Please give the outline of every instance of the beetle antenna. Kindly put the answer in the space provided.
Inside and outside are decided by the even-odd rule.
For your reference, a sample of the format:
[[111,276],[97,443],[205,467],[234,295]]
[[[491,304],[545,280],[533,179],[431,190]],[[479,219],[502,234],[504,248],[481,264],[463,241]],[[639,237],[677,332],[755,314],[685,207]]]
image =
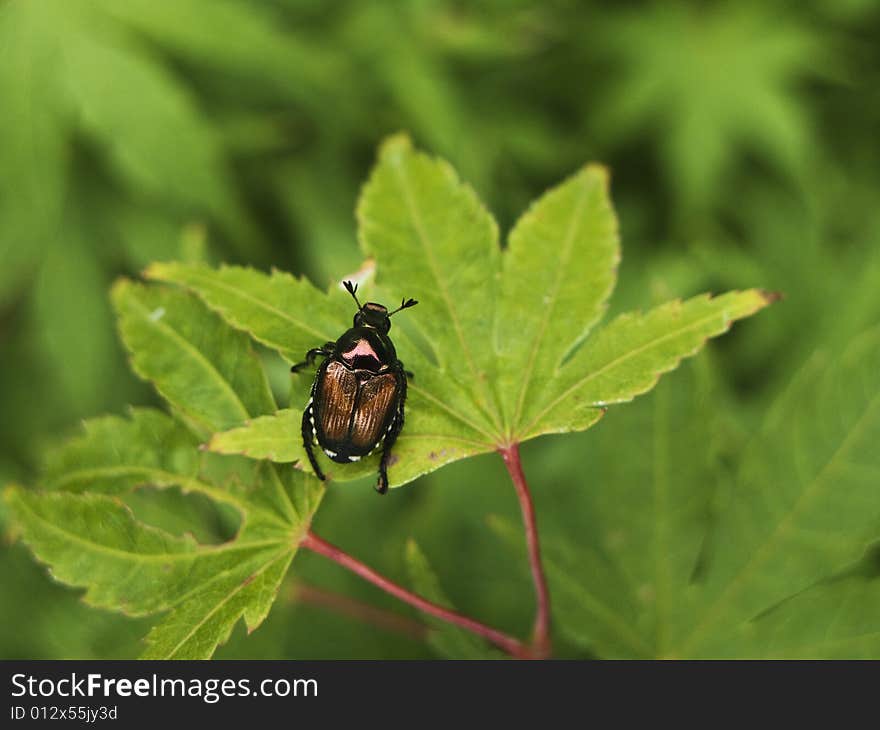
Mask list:
[[346,289],[351,295],[354,299],[357,305],[359,310],[362,310],[363,308],[358,299],[356,295],[356,292],[358,288],[358,284],[350,281],[344,281],[343,284]]
[[419,301],[412,299],[403,299],[401,305],[396,309],[388,314],[389,317],[398,312],[402,310],[416,305]]

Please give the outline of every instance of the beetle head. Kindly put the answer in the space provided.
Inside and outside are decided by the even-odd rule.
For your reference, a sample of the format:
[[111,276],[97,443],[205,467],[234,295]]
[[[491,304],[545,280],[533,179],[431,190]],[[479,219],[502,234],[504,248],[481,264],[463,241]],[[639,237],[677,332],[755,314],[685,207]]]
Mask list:
[[373,328],[383,333],[389,333],[391,326],[390,317],[403,309],[416,305],[417,301],[413,299],[404,299],[399,307],[391,312],[382,304],[371,302],[361,305],[357,298],[356,293],[358,286],[349,281],[344,281],[344,285],[346,289],[352,296],[358,306],[358,311],[354,316],[353,322],[355,327],[360,327],[364,326]]
[[361,307],[354,317],[354,327],[365,326],[374,328],[386,334],[390,329],[391,324],[387,308],[380,304],[372,302],[368,302]]

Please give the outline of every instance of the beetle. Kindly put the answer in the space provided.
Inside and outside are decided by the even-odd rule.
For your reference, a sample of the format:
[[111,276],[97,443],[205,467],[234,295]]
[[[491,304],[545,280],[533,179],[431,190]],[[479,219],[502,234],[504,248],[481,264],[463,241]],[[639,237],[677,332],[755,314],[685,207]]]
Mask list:
[[325,358],[317,370],[302,420],[302,436],[305,449],[316,476],[323,481],[325,477],[315,457],[314,444],[318,445],[330,459],[338,463],[355,462],[370,454],[381,445],[382,449],[376,491],[383,495],[388,489],[387,469],[392,448],[403,427],[408,378],[414,377],[398,358],[390,336],[391,316],[418,303],[415,299],[404,299],[398,308],[390,312],[382,304],[371,302],[361,305],[357,297],[357,285],[345,280],[344,286],[354,299],[358,309],[354,316],[352,328],[343,333],[336,342],[328,342],[307,352],[305,360],[292,366],[290,371],[295,372],[312,365],[318,356]]

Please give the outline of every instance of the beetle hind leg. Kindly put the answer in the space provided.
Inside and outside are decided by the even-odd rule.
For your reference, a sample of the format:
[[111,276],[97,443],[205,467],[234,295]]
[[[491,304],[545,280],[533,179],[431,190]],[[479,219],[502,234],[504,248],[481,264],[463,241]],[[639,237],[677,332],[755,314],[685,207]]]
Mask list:
[[376,491],[380,494],[385,494],[388,489],[388,480],[387,469],[390,460],[392,448],[403,427],[404,417],[403,405],[401,404],[395,417],[383,441],[382,453],[379,465],[379,474],[376,486]]
[[383,449],[382,455],[379,466],[379,474],[377,483],[375,487],[376,491],[381,495],[383,495],[387,492],[388,488],[387,462],[390,456],[390,448],[386,445]]
[[313,441],[315,434],[313,407],[311,400],[303,413],[301,429],[302,429],[303,444],[311,465],[315,474],[321,481],[325,481],[326,478],[317,462],[314,452]]

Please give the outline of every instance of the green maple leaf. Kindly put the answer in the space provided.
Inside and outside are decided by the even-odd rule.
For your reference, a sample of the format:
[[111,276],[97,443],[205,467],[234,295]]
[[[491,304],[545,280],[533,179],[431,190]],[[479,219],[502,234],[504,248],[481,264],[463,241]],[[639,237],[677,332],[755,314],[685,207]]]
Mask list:
[[[120,319],[120,329],[137,373],[154,384],[171,406],[176,418],[152,409],[135,409],[129,418],[105,417],[86,422],[85,433],[48,456],[41,493],[14,487],[6,491],[6,502],[24,539],[58,580],[87,589],[84,598],[91,605],[119,610],[134,616],[166,614],[147,637],[146,658],[209,658],[242,616],[251,631],[263,621],[322,495],[321,484],[303,473],[266,463],[217,464],[218,458],[199,449],[203,435],[276,408],[262,368],[246,337],[228,327],[196,299],[181,292],[123,282],[114,287],[113,300]],[[234,539],[220,545],[203,545],[138,521],[120,497],[145,484],[161,488],[178,486],[236,510],[243,522]]]
[[[596,331],[616,279],[619,248],[616,220],[609,200],[607,172],[590,164],[538,200],[517,223],[503,252],[499,246],[497,225],[468,186],[460,182],[448,164],[414,151],[405,137],[393,137],[382,147],[379,162],[363,191],[358,208],[361,250],[376,261],[378,295],[389,303],[406,294],[421,302],[393,332],[399,356],[417,376],[409,385],[406,426],[394,449],[396,459],[389,472],[392,485],[401,485],[444,464],[544,434],[586,429],[598,421],[607,406],[628,401],[651,388],[659,376],[699,350],[708,338],[725,332],[734,320],[754,314],[771,300],[765,293],[754,290],[668,302],[647,312],[620,316]],[[309,348],[335,339],[351,325],[352,303],[341,289],[323,293],[304,280],[276,271],[269,276],[251,269],[169,263],[150,266],[147,278],[180,284],[195,293],[230,324],[296,363]],[[208,447],[217,452],[283,462],[304,462],[304,452],[299,433],[303,402],[291,402],[291,407],[214,436]],[[344,469],[324,462],[333,479],[351,479],[375,471],[378,455]]]
[[[488,648],[484,642],[468,632],[433,618],[427,641],[439,656],[452,659],[499,659],[505,656],[494,649]],[[439,605],[449,608],[453,608],[450,601],[442,589],[438,579],[425,555],[414,540],[409,540],[406,545],[405,556],[410,580],[416,593]]]
[[[549,540],[546,552],[559,629],[601,657],[729,657],[848,658],[878,655],[880,583],[873,560],[861,561],[876,536],[880,507],[876,494],[880,464],[876,447],[880,429],[880,333],[875,330],[858,339],[830,364],[827,358],[814,359],[776,403],[744,449],[737,448],[718,406],[722,402],[705,365],[662,384],[651,397],[632,407],[601,429],[587,458],[591,465],[591,489],[572,510],[578,538]],[[640,444],[647,458],[627,460],[619,457],[621,440]],[[733,461],[737,468],[728,474],[721,464]]]
[[686,208],[701,207],[716,201],[723,180],[744,147],[751,148],[787,172],[798,173],[810,150],[811,133],[804,103],[797,91],[798,82],[816,74],[817,65],[825,55],[819,38],[805,26],[792,22],[787,15],[753,4],[728,4],[714,8],[696,8],[680,3],[657,3],[653,7],[623,14],[607,26],[603,35],[615,40],[606,46],[609,57],[621,72],[597,114],[601,124],[611,136],[623,139],[648,126],[655,130],[660,154],[669,171],[670,182]]
[[[34,240],[51,240],[57,229],[68,161],[66,141],[81,132],[105,145],[113,169],[125,183],[146,194],[194,209],[210,211],[240,234],[242,230],[230,213],[240,210],[229,183],[219,135],[199,110],[190,93],[127,28],[109,16],[113,4],[80,0],[10,0],[0,10],[0,38],[4,39],[4,63],[0,65],[0,92],[6,102],[6,112],[0,126],[0,156],[9,177],[19,182],[8,191],[0,190],[16,226],[28,232],[35,230]],[[164,143],[174,138],[174,146]],[[133,6],[128,14],[136,17]]]
[[[208,658],[241,618],[253,630],[265,617],[324,492],[321,482],[288,462],[303,464],[299,402],[279,411],[251,339],[273,349],[289,362],[298,361],[309,348],[334,339],[350,326],[354,307],[344,290],[320,291],[304,280],[276,271],[269,276],[251,269],[167,263],[150,266],[146,277],[185,287],[119,281],[111,295],[134,372],[154,385],[171,412],[135,409],[128,419],[104,418],[87,423],[86,432],[48,459],[41,492],[12,487],[6,498],[15,525],[34,552],[63,582],[86,588],[85,601],[137,615],[165,614],[148,636],[150,658]],[[443,464],[546,434],[590,428],[609,405],[628,401],[653,387],[659,377],[739,319],[762,309],[772,298],[754,290],[670,302],[646,312],[624,315],[598,327],[614,283],[619,251],[616,222],[608,196],[607,172],[589,165],[539,199],[517,223],[502,253],[494,220],[447,164],[414,151],[405,137],[393,137],[384,146],[358,207],[362,248],[379,270],[375,295],[389,302],[404,294],[417,296],[421,303],[393,333],[400,355],[417,375],[409,390],[406,427],[395,449],[390,481],[398,486]],[[126,493],[143,485],[193,492],[238,511],[242,523],[234,539],[220,545],[204,545],[139,521],[120,500]],[[412,548],[410,559],[416,581],[443,602],[426,562]],[[375,458],[331,472],[334,479],[349,479],[376,470]],[[295,376],[293,392],[298,399],[311,378]],[[443,633],[445,646],[462,646],[460,635]]]
[[[182,225],[194,218],[219,223],[250,256],[257,242],[227,170],[227,150],[216,121],[204,114],[186,79],[170,69],[163,54],[179,40],[236,68],[277,76],[306,68],[291,39],[257,11],[226,0],[189,0],[162,8],[155,3],[117,3],[100,0],[6,0],[0,4],[0,165],[4,173],[0,182],[0,306],[21,296],[31,283],[30,327],[37,334],[38,354],[46,362],[66,361],[46,399],[59,414],[89,412],[117,399],[118,384],[107,383],[106,375],[119,361],[111,334],[111,314],[103,293],[110,278],[106,269],[119,266],[115,251],[101,241],[124,241],[130,260],[146,255],[151,260],[175,250]],[[95,184],[107,174],[113,182],[107,189]]]

